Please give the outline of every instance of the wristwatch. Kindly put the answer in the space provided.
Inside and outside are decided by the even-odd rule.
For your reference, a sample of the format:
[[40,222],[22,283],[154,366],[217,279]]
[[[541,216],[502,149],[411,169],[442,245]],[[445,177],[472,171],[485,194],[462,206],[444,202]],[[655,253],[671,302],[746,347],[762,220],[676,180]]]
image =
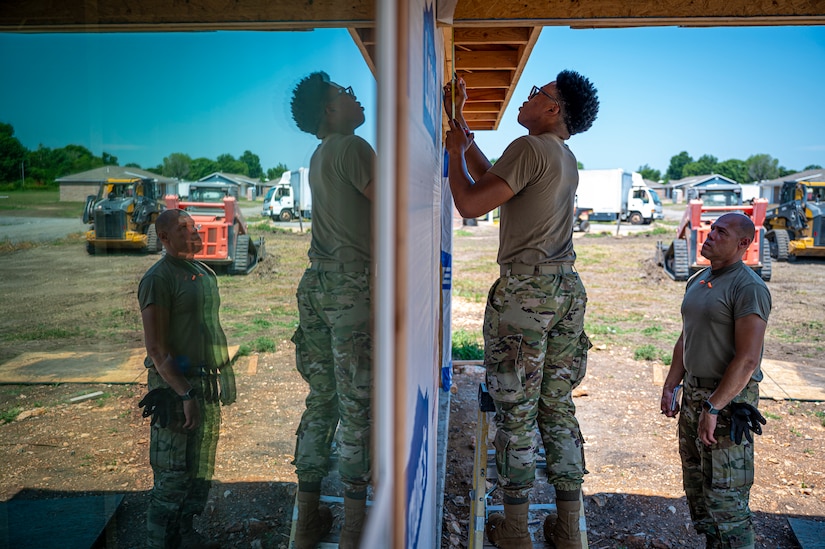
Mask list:
[[190,388],[190,389],[183,394],[184,395],[179,395],[179,397],[181,401],[185,401],[192,400],[194,397],[194,388]]
[[712,415],[718,415],[720,412],[720,410],[714,407],[712,403],[708,400],[705,400],[702,405],[703,409]]

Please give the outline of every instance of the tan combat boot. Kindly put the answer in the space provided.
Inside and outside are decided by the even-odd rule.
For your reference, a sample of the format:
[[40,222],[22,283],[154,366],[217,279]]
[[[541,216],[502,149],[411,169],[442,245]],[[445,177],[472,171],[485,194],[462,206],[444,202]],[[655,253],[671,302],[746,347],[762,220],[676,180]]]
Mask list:
[[295,549],[315,549],[320,541],[327,535],[331,528],[333,521],[332,514],[328,507],[319,505],[320,497],[320,492],[304,492],[298,491],[296,500],[298,511],[298,516],[295,535]]
[[504,504],[504,514],[493,514],[488,517],[485,530],[489,541],[501,549],[532,549],[533,545],[528,528],[528,517],[529,503],[519,504]]
[[362,499],[357,499],[351,498],[344,496],[344,521],[339,542],[339,549],[358,549],[360,543],[360,539],[365,519],[366,511],[366,498]]
[[582,545],[580,527],[580,500],[572,501],[557,500],[556,502],[558,517],[555,521],[551,515],[546,518],[543,525],[543,529],[546,542],[552,547],[556,549],[581,549]]

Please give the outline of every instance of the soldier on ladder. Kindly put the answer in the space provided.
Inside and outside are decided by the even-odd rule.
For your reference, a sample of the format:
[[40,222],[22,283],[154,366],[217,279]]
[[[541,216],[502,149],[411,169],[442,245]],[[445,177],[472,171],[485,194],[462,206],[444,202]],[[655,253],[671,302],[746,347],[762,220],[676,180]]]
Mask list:
[[588,130],[597,116],[599,104],[595,88],[588,79],[573,71],[561,71],[553,82],[534,88],[519,111],[518,120],[529,132],[509,145],[494,167],[475,143],[462,112],[467,96],[462,78],[444,87],[444,103],[449,117],[455,111],[445,142],[449,158],[448,176],[456,206],[463,218],[475,218],[501,206],[500,244],[498,258],[502,275],[490,290],[484,323],[486,381],[496,409],[496,464],[503,495],[504,514],[491,514],[486,523],[487,538],[500,548],[533,548],[528,526],[529,496],[535,478],[536,452],[535,428],[539,428],[546,453],[548,481],[554,485],[558,518],[548,517],[544,524],[545,539],[559,549],[582,548],[579,519],[584,461],[582,440],[571,392],[584,376],[590,343],[584,331],[586,291],[573,266],[575,255],[572,238],[578,171],[576,158],[564,142],[572,135]]

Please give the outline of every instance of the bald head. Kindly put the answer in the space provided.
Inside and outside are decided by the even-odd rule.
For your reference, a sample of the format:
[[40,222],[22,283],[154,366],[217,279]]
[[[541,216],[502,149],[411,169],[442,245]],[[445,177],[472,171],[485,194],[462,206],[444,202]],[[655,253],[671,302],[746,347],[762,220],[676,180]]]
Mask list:
[[730,229],[735,232],[738,237],[742,238],[746,238],[750,241],[753,241],[755,234],[755,225],[749,217],[739,212],[732,212],[719,217],[719,221],[724,220]]
[[178,226],[180,217],[184,215],[188,217],[188,215],[185,211],[178,209],[166,209],[157,218],[155,222],[157,232],[160,233],[162,232],[167,233]]

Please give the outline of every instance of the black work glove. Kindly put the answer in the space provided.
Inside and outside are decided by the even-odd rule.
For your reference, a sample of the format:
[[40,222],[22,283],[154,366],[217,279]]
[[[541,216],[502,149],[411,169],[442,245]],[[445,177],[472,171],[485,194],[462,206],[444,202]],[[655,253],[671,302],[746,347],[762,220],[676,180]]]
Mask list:
[[741,444],[743,434],[749,443],[753,443],[753,438],[751,431],[759,435],[763,434],[761,426],[766,424],[766,420],[758,410],[752,405],[745,403],[737,403],[735,402],[730,404],[732,412],[731,415],[731,430],[730,437],[737,445]]
[[154,426],[157,422],[161,428],[166,428],[177,400],[177,395],[169,388],[156,388],[149,392],[139,403],[139,407],[143,407],[142,416],[145,417],[153,416],[150,425]]
[[227,364],[220,368],[220,400],[223,405],[230,405],[236,401],[237,395],[233,366],[231,364]]
[[209,369],[206,374],[206,385],[204,395],[205,402],[210,403],[218,402],[219,398],[218,379],[218,374],[216,370]]

